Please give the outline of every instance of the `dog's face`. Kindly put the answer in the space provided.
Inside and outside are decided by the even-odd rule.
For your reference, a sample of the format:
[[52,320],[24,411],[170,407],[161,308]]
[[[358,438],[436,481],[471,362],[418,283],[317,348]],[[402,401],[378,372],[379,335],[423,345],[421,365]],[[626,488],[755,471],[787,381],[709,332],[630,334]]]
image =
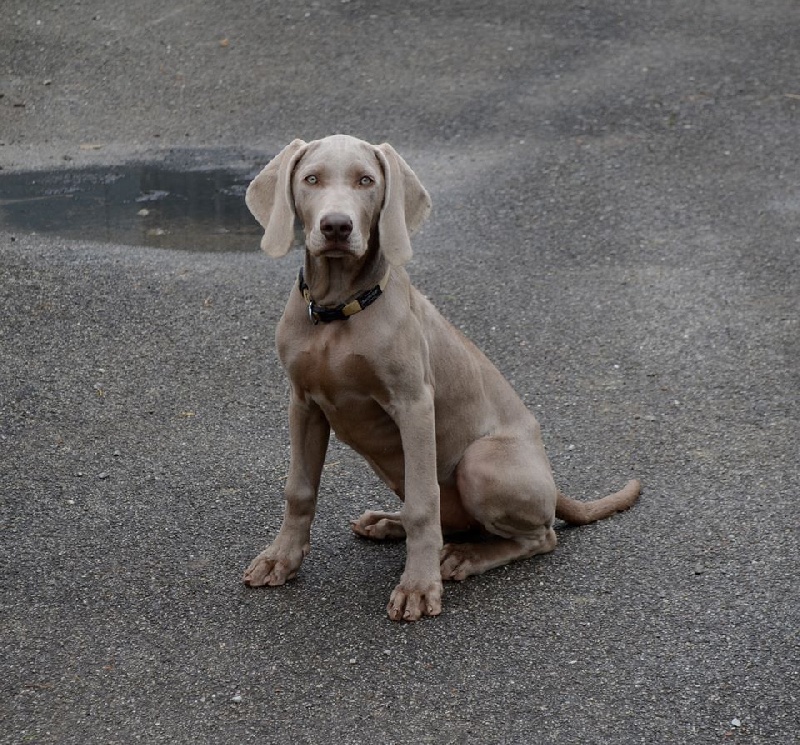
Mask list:
[[295,210],[304,227],[306,248],[313,256],[344,257],[358,258],[367,252],[370,240],[377,228],[385,193],[385,177],[374,146],[350,137],[331,137],[310,143],[294,168],[291,187]]
[[335,135],[308,143],[295,139],[270,161],[248,187],[246,198],[248,207],[265,230],[260,246],[272,257],[281,257],[289,251],[294,241],[294,221],[297,216],[304,225],[306,249],[314,257],[360,257],[366,253],[371,241],[380,233],[380,250],[391,264],[399,266],[410,260],[412,252],[409,236],[418,228],[430,211],[430,198],[414,172],[389,144],[376,145],[345,135]]

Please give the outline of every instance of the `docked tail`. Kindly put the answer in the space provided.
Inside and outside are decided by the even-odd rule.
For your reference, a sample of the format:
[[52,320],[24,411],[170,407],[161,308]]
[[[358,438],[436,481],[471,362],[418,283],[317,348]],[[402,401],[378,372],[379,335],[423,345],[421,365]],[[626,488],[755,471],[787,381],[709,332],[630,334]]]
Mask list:
[[610,516],[617,512],[626,510],[634,504],[640,493],[641,486],[638,480],[634,479],[629,481],[621,490],[599,499],[585,502],[578,501],[568,497],[559,492],[556,507],[556,517],[568,523],[575,525],[585,525]]

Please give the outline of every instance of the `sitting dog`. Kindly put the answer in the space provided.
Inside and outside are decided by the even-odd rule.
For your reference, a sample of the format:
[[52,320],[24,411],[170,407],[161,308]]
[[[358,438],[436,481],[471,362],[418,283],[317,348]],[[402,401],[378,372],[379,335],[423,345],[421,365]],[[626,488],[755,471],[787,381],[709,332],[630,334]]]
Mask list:
[[[310,533],[330,430],[361,455],[404,504],[398,513],[368,511],[351,524],[356,534],[371,539],[406,539],[406,567],[388,602],[389,618],[411,621],[441,613],[442,580],[457,580],[555,548],[554,518],[582,525],[631,507],[640,493],[639,482],[631,479],[621,491],[591,502],[574,501],[557,491],[536,419],[494,365],[413,287],[403,266],[413,255],[409,237],[429,214],[430,197],[412,170],[388,143],[376,146],[348,136],[336,135],[307,143],[296,139],[281,151],[249,185],[245,202],[265,231],[260,247],[272,257],[283,257],[293,245],[295,218],[299,218],[305,232],[305,262],[276,331],[278,353],[290,381],[289,417],[291,456],[283,521],[275,540],[252,561],[243,578],[247,586],[280,585],[295,576],[310,548]],[[476,542],[443,543],[443,533],[478,533]]]

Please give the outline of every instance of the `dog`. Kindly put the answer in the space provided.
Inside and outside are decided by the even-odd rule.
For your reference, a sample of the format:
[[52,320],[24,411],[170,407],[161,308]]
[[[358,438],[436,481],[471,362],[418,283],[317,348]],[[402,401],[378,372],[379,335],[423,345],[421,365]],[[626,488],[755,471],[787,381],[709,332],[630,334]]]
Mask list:
[[[253,560],[243,576],[247,586],[281,585],[295,576],[310,548],[310,533],[330,431],[360,454],[403,503],[400,513],[369,511],[351,523],[355,533],[370,540],[406,539],[406,567],[386,606],[390,619],[410,621],[440,614],[443,580],[459,580],[520,559],[552,551],[557,542],[553,519],[584,525],[630,507],[640,495],[640,482],[631,479],[620,491],[592,502],[581,502],[562,495],[556,487],[536,419],[495,366],[412,285],[404,266],[412,254],[410,237],[430,212],[430,196],[408,164],[389,144],[374,145],[344,134],[308,142],[293,140],[253,180],[246,191],[246,204],[265,231],[260,246],[270,257],[283,257],[293,245],[295,219],[302,223],[305,240],[304,264],[276,331],[278,353],[290,383],[289,419],[291,452],[282,525],[274,541]],[[443,535],[473,533],[477,541],[443,543]]]

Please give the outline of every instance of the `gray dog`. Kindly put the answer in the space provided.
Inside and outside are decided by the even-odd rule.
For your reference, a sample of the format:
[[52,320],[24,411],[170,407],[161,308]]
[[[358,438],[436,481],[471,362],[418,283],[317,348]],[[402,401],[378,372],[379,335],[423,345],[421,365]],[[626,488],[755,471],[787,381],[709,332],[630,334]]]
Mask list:
[[[295,576],[310,548],[310,532],[330,431],[364,457],[377,474],[404,503],[400,513],[367,512],[351,524],[357,535],[376,540],[406,538],[406,567],[387,604],[390,619],[411,621],[441,613],[442,580],[457,580],[555,548],[554,517],[576,524],[589,523],[630,507],[639,496],[640,482],[631,479],[621,491],[591,502],[571,500],[556,489],[537,421],[494,365],[413,287],[403,266],[411,256],[410,236],[430,210],[430,197],[407,163],[387,144],[376,146],[348,136],[337,135],[308,143],[296,139],[282,150],[250,184],[245,201],[265,231],[261,247],[274,258],[287,254],[293,242],[295,217],[299,217],[305,232],[305,265],[277,329],[277,347],[292,386],[289,410],[291,457],[283,522],[276,539],[252,561],[243,578],[249,586],[280,585]],[[481,533],[477,542],[443,544],[443,534],[469,532]]]

